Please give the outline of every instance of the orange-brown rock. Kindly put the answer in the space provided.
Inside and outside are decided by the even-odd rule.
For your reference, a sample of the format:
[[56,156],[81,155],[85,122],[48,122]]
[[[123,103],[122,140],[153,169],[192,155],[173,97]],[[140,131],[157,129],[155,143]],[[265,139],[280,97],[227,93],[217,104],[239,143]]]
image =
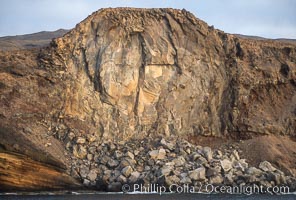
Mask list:
[[[40,50],[7,51],[0,53],[0,147],[9,152],[20,152],[43,164],[49,161],[41,155],[46,154],[53,164],[68,173],[71,171],[67,152],[65,148],[68,142],[65,136],[74,132],[77,135],[93,135],[98,141],[111,140],[116,142],[137,137],[145,137],[149,135],[208,136],[222,137],[247,138],[260,134],[276,134],[295,136],[296,122],[296,44],[269,40],[258,40],[239,37],[214,29],[185,10],[165,9],[150,9],[118,8],[98,10],[61,38],[54,39],[50,46]],[[27,186],[33,189],[39,180],[42,185],[44,176]],[[83,154],[84,159],[87,155],[86,148],[80,143]]]
[[33,160],[23,155],[17,154],[8,153],[0,152],[0,191],[17,191],[24,190],[28,191],[33,190],[46,190],[50,189],[59,190],[67,188],[70,189],[70,188],[74,189],[82,186],[74,179],[62,171],[49,165],[39,162]]
[[[204,135],[221,136],[230,134],[235,135],[247,136],[251,134],[285,134],[294,135],[296,126],[295,121],[296,98],[295,71],[295,45],[268,40],[264,41],[243,39],[214,29],[185,10],[163,9],[120,9],[104,9],[94,13],[63,37],[55,40],[50,49],[51,55],[44,59],[55,63],[64,74],[65,92],[65,103],[62,112],[71,124],[73,118],[85,123],[104,138],[115,138],[119,140],[125,140],[133,136],[143,136],[150,133],[170,135]],[[51,63],[47,68],[53,68]]]

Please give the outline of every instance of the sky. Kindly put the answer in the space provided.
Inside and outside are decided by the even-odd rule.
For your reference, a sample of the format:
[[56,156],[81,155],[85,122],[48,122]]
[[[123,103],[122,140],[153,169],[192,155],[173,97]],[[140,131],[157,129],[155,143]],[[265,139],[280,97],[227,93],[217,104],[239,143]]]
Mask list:
[[229,33],[234,33],[259,36],[269,38],[291,38],[296,39],[296,0],[0,0],[0,36],[27,34],[42,31],[53,31],[61,28],[66,29],[74,28],[76,24],[84,19],[93,12],[101,8],[112,7],[135,7],[156,8],[165,7],[185,9],[191,12],[198,18],[219,29]]

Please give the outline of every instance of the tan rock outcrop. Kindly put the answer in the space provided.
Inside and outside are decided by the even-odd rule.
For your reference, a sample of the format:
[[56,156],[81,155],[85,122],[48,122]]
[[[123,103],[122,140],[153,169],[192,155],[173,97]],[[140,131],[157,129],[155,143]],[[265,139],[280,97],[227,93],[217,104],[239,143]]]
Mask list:
[[[31,50],[0,52],[0,151],[21,153],[40,163],[27,166],[34,166],[50,162],[49,173],[56,165],[61,173],[67,173],[76,176],[78,172],[71,168],[70,158],[87,158],[90,163],[95,159],[89,152],[96,150],[87,146],[91,143],[111,140],[115,143],[131,139],[157,135],[197,136],[201,135],[222,137],[247,138],[259,134],[278,134],[295,136],[296,122],[296,44],[269,40],[249,39],[228,34],[209,26],[185,10],[118,8],[99,10],[91,15],[62,37],[53,40],[49,47],[38,50]],[[71,146],[75,137],[85,137],[76,147]],[[34,188],[39,182],[43,184],[44,176],[30,184],[28,188]],[[72,155],[74,147],[76,157]],[[6,166],[1,160],[0,166]],[[70,179],[65,178],[65,184]]]
[[[117,9],[105,9],[95,12],[63,37],[55,40],[51,49],[56,56],[55,62],[60,64],[70,78],[65,80],[67,82],[64,115],[84,121],[89,121],[88,125],[93,127],[104,138],[115,138],[119,140],[127,139],[133,136],[143,136],[150,133],[188,135],[203,135],[222,136],[226,134],[233,134],[242,137],[253,133],[257,134],[295,134],[295,100],[296,96],[295,83],[295,45],[285,44],[274,41],[265,41],[242,39],[214,29],[184,10],[164,9],[143,9],[119,8]],[[102,128],[98,131],[101,123]]]

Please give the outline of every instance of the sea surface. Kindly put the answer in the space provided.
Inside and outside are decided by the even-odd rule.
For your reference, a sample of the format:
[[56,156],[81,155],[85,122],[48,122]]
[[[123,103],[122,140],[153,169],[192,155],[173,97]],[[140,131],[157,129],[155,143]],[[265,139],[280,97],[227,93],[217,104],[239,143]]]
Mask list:
[[232,200],[236,199],[241,200],[296,200],[296,194],[278,195],[258,195],[260,194],[254,195],[236,195],[214,194],[155,194],[133,194],[111,193],[86,193],[80,194],[82,193],[62,194],[33,194],[35,193],[27,194],[0,194],[0,199],[6,200],[100,200],[98,199],[107,200],[148,200],[152,199],[153,200],[212,200],[210,199],[217,200]]

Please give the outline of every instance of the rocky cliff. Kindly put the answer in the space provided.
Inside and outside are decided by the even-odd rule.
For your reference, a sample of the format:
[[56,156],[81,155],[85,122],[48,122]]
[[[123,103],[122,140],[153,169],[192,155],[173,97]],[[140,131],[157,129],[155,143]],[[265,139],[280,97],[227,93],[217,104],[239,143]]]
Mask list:
[[[81,159],[85,159],[89,151],[83,138],[87,138],[88,143],[110,141],[116,143],[132,139],[159,136],[213,136],[223,138],[245,139],[268,134],[296,136],[296,45],[269,40],[259,40],[242,38],[214,29],[185,10],[117,8],[100,10],[92,14],[64,36],[53,40],[49,47],[38,50],[7,52],[1,52],[0,83],[1,96],[0,103],[1,147],[7,151],[14,152],[22,152],[42,162],[49,162],[40,155],[45,154],[53,160],[52,165],[66,166],[65,172],[71,173],[71,161],[68,157],[73,155]],[[21,137],[27,139],[35,149],[24,151],[28,148],[15,139]],[[83,137],[77,144],[70,143],[72,138]],[[33,154],[37,148],[40,154]]]
[[[62,38],[54,40],[51,50],[53,57],[45,58],[44,65],[50,68],[56,67],[63,75],[65,86],[65,101],[61,111],[63,116],[71,121],[74,118],[84,123],[103,138],[126,139],[135,136],[142,136],[153,133],[165,135],[202,135],[221,136],[229,134],[244,136],[252,134],[295,134],[295,97],[295,45],[290,45],[269,41],[258,41],[241,39],[214,29],[185,10],[159,9],[105,9],[94,13]],[[45,65],[50,60],[53,64]]]

